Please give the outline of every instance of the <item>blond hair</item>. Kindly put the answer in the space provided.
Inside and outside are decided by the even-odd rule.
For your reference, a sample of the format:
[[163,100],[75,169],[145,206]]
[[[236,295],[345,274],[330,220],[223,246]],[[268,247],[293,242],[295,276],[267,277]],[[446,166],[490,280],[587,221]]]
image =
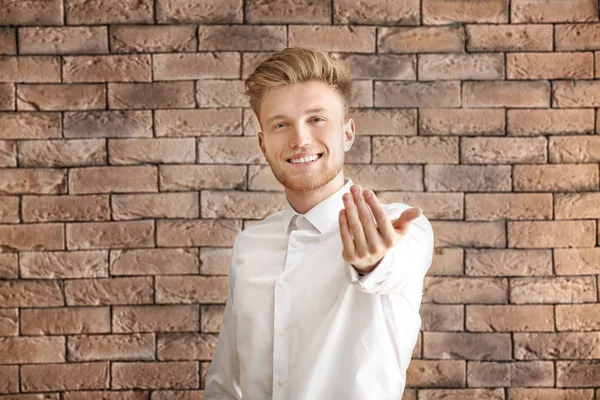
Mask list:
[[270,89],[278,86],[303,82],[313,80],[317,80],[327,83],[335,89],[341,98],[345,119],[348,115],[353,88],[349,70],[344,62],[322,51],[308,48],[294,47],[289,47],[271,55],[261,62],[251,75],[245,81],[245,93],[249,99],[250,106],[260,122],[259,112],[263,95]]

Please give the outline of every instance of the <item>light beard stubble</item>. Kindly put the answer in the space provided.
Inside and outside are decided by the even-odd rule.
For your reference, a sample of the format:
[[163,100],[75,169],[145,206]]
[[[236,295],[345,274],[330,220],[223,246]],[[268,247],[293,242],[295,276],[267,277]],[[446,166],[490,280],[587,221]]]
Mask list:
[[326,165],[323,170],[319,170],[315,172],[300,174],[291,174],[284,172],[282,168],[278,170],[274,169],[272,164],[267,158],[267,161],[276,179],[285,187],[290,190],[301,193],[309,192],[317,189],[325,185],[335,178],[342,169],[344,161],[342,160],[336,164],[331,166]]

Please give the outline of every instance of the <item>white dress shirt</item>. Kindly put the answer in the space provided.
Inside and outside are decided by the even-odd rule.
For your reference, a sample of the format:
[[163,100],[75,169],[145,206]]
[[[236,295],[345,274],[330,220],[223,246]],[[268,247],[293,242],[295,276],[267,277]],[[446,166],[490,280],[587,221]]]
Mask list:
[[[424,276],[431,264],[433,252],[433,231],[427,218],[422,216],[412,222],[407,234],[385,256],[375,270],[362,277],[342,257],[342,245],[338,222],[339,212],[344,206],[342,195],[350,191],[352,180],[346,176],[344,186],[304,214],[297,214],[286,199],[285,209],[242,231],[235,240],[229,271],[229,289],[223,322],[205,388],[205,400],[241,399],[248,400],[400,400],[405,387],[406,373],[421,325],[420,309]],[[383,206],[392,220],[411,207],[401,202]]]

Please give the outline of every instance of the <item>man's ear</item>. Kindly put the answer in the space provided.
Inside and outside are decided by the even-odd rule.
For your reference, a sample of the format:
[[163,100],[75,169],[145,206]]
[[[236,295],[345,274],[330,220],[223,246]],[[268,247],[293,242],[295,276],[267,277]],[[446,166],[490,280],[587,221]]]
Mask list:
[[355,139],[355,126],[354,122],[352,118],[348,117],[346,121],[343,125],[344,143],[344,151],[349,151]]

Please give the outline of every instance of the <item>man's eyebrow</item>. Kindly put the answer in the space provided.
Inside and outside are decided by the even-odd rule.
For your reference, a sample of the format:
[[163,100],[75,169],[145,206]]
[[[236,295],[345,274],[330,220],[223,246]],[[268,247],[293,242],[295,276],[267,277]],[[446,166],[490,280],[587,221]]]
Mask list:
[[[323,107],[315,107],[317,108],[312,108],[304,111],[305,116],[307,114],[319,112],[325,112],[329,111],[325,108]],[[286,116],[284,115],[279,114],[271,117],[266,120],[266,123],[268,123],[273,120],[281,118],[286,118]]]

